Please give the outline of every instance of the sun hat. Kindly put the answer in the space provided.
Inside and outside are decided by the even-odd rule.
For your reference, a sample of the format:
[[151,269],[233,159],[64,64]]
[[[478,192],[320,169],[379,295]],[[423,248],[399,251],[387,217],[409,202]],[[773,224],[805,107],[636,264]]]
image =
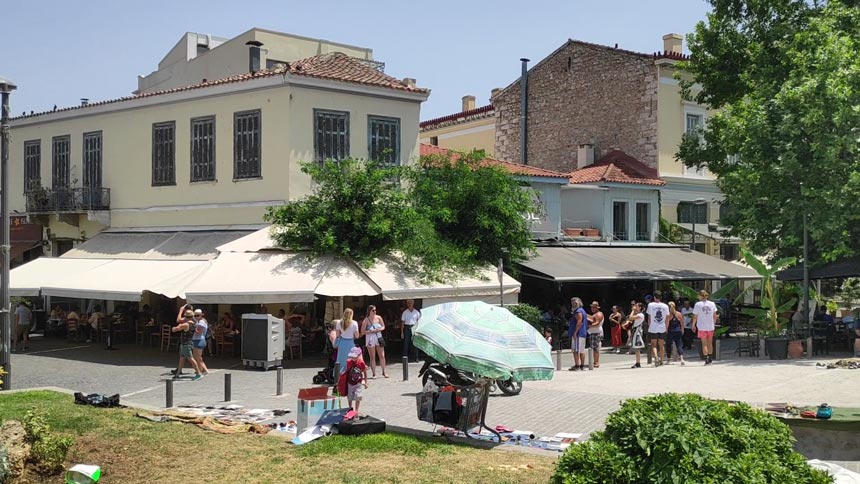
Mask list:
[[200,309],[196,309],[195,311],[194,309],[194,314],[197,315],[202,315],[203,313],[204,312]]
[[361,356],[362,352],[361,348],[357,347],[353,347],[353,348],[349,350],[348,357],[351,358],[357,358]]

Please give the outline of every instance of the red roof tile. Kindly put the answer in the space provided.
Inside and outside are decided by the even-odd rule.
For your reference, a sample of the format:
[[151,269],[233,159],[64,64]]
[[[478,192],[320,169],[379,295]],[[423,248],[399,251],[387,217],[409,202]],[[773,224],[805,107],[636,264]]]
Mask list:
[[180,92],[280,75],[285,73],[296,76],[317,78],[425,94],[430,92],[427,88],[411,87],[397,79],[340,52],[333,52],[299,60],[285,64],[282,68],[271,70],[264,70],[254,73],[247,73],[211,81],[205,81],[191,85],[97,102],[92,102],[88,104],[63,108],[21,116],[13,119],[23,119],[52,113],[91,108],[91,107]]
[[[538,177],[563,178],[569,178],[568,174],[543,169],[506,161],[498,160],[490,158],[486,158],[480,162],[484,166],[498,166],[505,170],[512,175]],[[420,146],[420,156],[435,155],[443,155],[450,154],[453,161],[460,157],[458,152],[436,146],[422,143]]]
[[456,113],[424,121],[420,123],[420,128],[423,129],[440,124],[453,124],[453,122],[462,120],[466,121],[470,119],[487,117],[493,113],[494,113],[494,106],[491,104],[471,110]]
[[571,184],[598,183],[604,182],[609,183],[634,184],[658,186],[666,185],[664,181],[659,177],[657,170],[649,167],[620,150],[616,150],[609,153],[593,164],[575,171],[569,174]]

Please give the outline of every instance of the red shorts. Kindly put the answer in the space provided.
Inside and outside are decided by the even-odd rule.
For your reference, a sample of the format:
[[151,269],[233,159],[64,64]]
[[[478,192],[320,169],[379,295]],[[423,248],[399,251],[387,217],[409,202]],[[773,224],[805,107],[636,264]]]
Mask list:
[[714,334],[714,333],[713,329],[712,331],[698,330],[698,338],[701,339],[706,339],[713,338]]

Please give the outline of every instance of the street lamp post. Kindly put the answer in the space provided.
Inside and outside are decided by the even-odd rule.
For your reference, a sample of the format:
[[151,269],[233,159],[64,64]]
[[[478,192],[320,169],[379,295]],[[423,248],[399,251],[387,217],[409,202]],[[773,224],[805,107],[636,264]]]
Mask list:
[[10,93],[18,87],[7,79],[0,77],[0,96],[2,96],[2,113],[0,113],[0,213],[0,267],[0,365],[8,373],[2,377],[3,384],[0,390],[11,390],[11,349],[12,327],[9,290],[10,252],[10,231],[8,197],[8,168],[9,146],[9,101]]
[[696,219],[697,211],[696,207],[707,203],[705,199],[700,197],[693,201],[692,222],[692,235],[691,250],[696,251],[695,245],[696,237]]

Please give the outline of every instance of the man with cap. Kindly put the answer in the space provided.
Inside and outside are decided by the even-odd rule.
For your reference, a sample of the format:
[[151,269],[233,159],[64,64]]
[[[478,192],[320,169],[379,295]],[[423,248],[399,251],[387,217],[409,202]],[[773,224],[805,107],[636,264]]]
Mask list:
[[603,336],[604,336],[603,330],[604,316],[597,301],[593,301],[590,306],[591,311],[591,315],[587,317],[588,325],[587,331],[590,345],[593,351],[594,364],[594,368],[599,368],[600,350]]
[[586,339],[588,335],[588,318],[587,313],[583,307],[581,299],[574,296],[571,300],[571,308],[572,314],[569,327],[569,336],[571,339],[571,347],[574,359],[574,365],[568,371],[581,371],[585,369],[585,365]]

